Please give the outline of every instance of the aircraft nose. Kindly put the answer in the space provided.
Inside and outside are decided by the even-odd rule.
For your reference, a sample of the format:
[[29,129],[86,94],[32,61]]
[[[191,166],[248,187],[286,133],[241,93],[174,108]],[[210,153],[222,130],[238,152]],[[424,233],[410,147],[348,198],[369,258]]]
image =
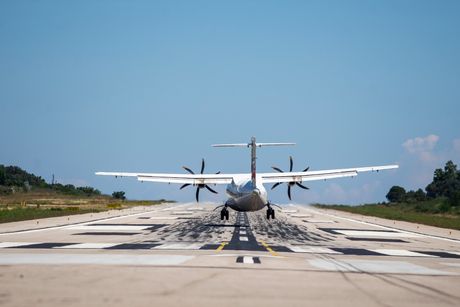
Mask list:
[[254,190],[253,188],[253,193],[259,195],[261,194],[260,190],[256,188]]

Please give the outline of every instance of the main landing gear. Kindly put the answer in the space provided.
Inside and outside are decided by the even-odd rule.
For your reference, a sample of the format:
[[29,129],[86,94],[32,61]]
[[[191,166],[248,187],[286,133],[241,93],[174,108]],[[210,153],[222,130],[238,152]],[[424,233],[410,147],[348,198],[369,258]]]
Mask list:
[[267,212],[266,214],[268,221],[271,217],[271,219],[275,219],[275,210],[268,205]]
[[229,211],[226,206],[221,210],[220,218],[221,216],[221,220],[229,220]]

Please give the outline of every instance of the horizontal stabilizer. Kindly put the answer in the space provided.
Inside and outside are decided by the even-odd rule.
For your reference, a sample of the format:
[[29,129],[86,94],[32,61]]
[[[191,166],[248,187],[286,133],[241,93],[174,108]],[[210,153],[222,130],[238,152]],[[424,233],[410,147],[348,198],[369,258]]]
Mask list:
[[[251,143],[231,143],[229,144],[215,144],[211,146],[213,147],[249,147],[253,144]],[[255,143],[255,147],[276,146],[287,146],[296,145],[296,143]]]

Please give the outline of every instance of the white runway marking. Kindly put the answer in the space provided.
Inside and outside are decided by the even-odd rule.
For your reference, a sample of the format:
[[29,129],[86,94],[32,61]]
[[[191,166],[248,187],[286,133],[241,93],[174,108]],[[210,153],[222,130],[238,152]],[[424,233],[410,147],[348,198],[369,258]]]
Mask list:
[[193,256],[169,255],[139,255],[103,254],[32,254],[26,253],[28,254],[0,254],[0,265],[31,264],[47,264],[52,265],[75,264],[115,265],[178,265],[195,257]]
[[179,250],[198,250],[205,244],[203,243],[196,243],[180,242],[177,242],[173,243],[166,243],[159,246],[154,247],[153,249],[160,249]]
[[368,222],[365,222],[350,218],[347,218],[339,216],[333,214],[323,213],[309,208],[308,211],[325,216],[326,216],[342,220],[349,221],[364,225],[368,225],[376,227],[381,229],[392,230],[400,231],[401,233],[414,234],[420,237],[430,238],[433,239],[437,239],[450,242],[459,243],[460,243],[460,240],[452,239],[447,238],[439,236],[425,234],[419,233],[412,231],[402,230],[395,227],[382,226],[382,225],[372,223]]
[[240,230],[239,234],[240,232],[240,235],[246,235],[247,234],[246,230]]
[[297,218],[305,218],[312,217],[312,215],[310,214],[292,214],[289,216]]
[[280,211],[287,214],[288,213],[296,213],[299,211],[295,209],[283,209]]
[[303,247],[299,246],[288,246],[288,248],[297,253],[306,253],[325,254],[342,254],[341,252],[335,251],[331,249],[322,247],[306,246]]
[[178,219],[178,217],[172,216],[161,217],[160,215],[160,217],[156,216],[152,217],[151,217],[148,219],[155,220],[174,220]]
[[248,237],[242,236],[240,236],[239,239],[241,241],[248,241]]
[[372,249],[370,250],[381,254],[392,256],[400,256],[419,257],[426,257],[437,258],[437,256],[419,253],[406,250],[383,249],[382,249]]
[[62,229],[74,227],[77,225],[86,225],[86,224],[98,222],[99,223],[109,221],[131,217],[135,216],[144,215],[147,213],[155,212],[159,210],[157,209],[153,210],[147,210],[140,213],[137,213],[129,214],[113,217],[101,219],[95,219],[83,222],[74,223],[58,226],[44,228],[36,229],[24,230],[2,233],[0,233],[0,236],[5,235],[18,234],[31,233],[45,231]]
[[2,242],[4,243],[0,243],[0,248],[17,247],[26,245],[37,244],[41,243],[42,242],[36,243],[20,242]]
[[413,233],[397,232],[374,231],[368,231],[346,230],[338,230],[336,229],[333,231],[343,234],[347,236],[362,237],[369,237],[367,236],[374,237],[385,237],[398,238],[402,237],[404,238],[419,237],[419,235]]
[[332,220],[328,220],[314,219],[308,219],[303,221],[306,221],[304,222],[313,223],[336,223]]
[[131,225],[133,226],[125,225],[82,225],[80,226],[75,226],[68,229],[73,230],[91,230],[112,231],[134,231],[143,230],[148,228],[152,226],[145,226]]
[[52,248],[59,249],[101,249],[110,247],[121,244],[122,243],[81,243],[77,244],[73,244],[64,246],[56,247]]
[[244,256],[243,259],[243,263],[246,264],[254,264],[254,260],[253,257]]
[[410,263],[399,261],[384,261],[362,260],[332,260],[315,259],[307,261],[312,265],[318,269],[330,271],[353,272],[380,273],[410,274],[423,275],[456,275],[456,274],[428,268]]
[[441,263],[444,265],[455,267],[459,267],[460,269],[460,263]]
[[170,213],[173,215],[191,215],[194,213],[190,211],[174,211]]

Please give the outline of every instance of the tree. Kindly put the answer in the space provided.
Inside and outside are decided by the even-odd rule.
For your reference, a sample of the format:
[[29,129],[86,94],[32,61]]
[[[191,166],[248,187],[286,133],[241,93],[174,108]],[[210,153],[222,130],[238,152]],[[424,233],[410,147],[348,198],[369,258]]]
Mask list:
[[4,185],[5,183],[6,174],[5,173],[5,169],[4,165],[0,165],[0,185]]
[[432,182],[426,187],[427,195],[430,198],[443,197],[452,198],[456,192],[460,191],[460,171],[457,170],[457,166],[452,161],[448,161],[445,166],[444,170],[440,169],[436,169],[434,173],[434,177]]
[[99,195],[102,193],[98,190],[88,186],[84,187],[78,187],[77,190],[82,192],[88,196]]
[[112,197],[116,199],[126,200],[124,199],[126,199],[125,194],[125,192],[123,191],[116,191],[112,193]]
[[421,189],[420,188],[415,192],[415,196],[414,194],[416,200],[418,201],[422,201],[426,200],[426,196],[425,192]]
[[406,192],[404,188],[399,186],[393,186],[389,191],[386,196],[389,202],[402,202],[405,200]]

